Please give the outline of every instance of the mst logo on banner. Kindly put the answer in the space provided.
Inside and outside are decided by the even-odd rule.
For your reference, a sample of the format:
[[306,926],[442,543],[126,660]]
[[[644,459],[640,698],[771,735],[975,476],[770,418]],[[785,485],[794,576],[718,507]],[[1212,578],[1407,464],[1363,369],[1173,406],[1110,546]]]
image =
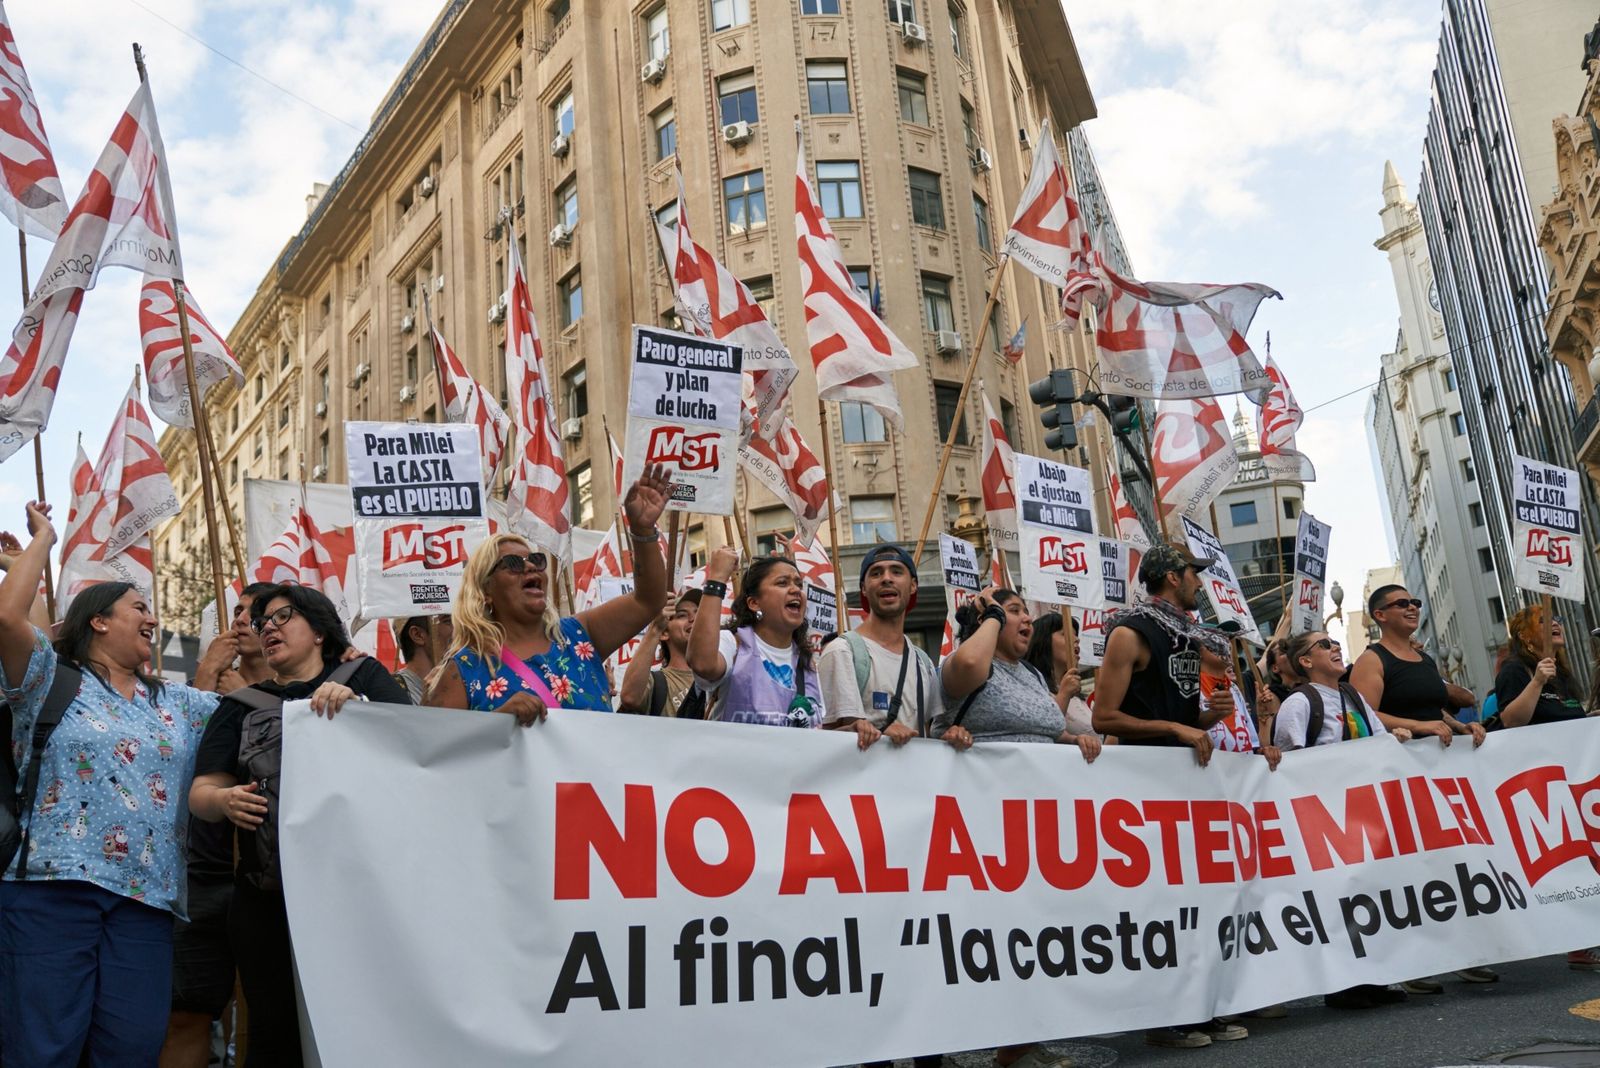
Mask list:
[[1533,592],[1577,600],[1584,599],[1583,557],[1580,521],[1581,498],[1578,472],[1515,456],[1513,545],[1512,549],[1514,576],[1518,586]]
[[1088,471],[1039,457],[1015,453],[1017,514],[1023,595],[1043,603],[1100,609],[1105,605],[1105,584],[1102,580],[1101,540],[1093,533],[1093,487]]
[[664,329],[635,325],[627,429],[624,451],[624,486],[634,482],[647,464],[665,464],[674,483],[668,509],[726,516],[732,513],[741,410],[743,350],[740,346]]
[[1202,584],[1220,623],[1237,623],[1239,636],[1258,646],[1263,644],[1259,630],[1235,572],[1220,541],[1209,531],[1184,516],[1182,522],[1188,547],[1195,556],[1216,560],[1201,575]]
[[446,612],[462,578],[468,549],[486,537],[479,435],[474,424],[410,424],[357,422],[347,424],[347,450],[357,567],[358,619]]
[[[1186,751],[1117,745],[1088,766],[1073,747],[993,743],[961,754],[931,739],[857,753],[849,735],[619,716],[554,716],[533,736],[505,718],[356,703],[329,724],[300,702],[285,709],[282,842],[290,927],[319,1053],[324,1064],[438,1065],[626,1064],[645,1049],[660,1068],[759,1062],[765,1068],[808,1068],[1190,1022],[1340,989],[1566,950],[1597,937],[1600,734],[1583,722],[1496,733],[1480,750],[1370,738],[1288,754],[1276,773],[1252,755],[1219,752],[1201,769]],[[437,862],[394,869],[424,841]]]

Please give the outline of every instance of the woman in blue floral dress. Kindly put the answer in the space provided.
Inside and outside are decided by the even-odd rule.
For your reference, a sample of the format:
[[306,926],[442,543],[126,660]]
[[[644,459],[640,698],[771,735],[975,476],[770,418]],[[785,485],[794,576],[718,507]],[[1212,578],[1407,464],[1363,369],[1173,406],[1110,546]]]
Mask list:
[[523,536],[507,533],[495,534],[471,553],[452,614],[455,644],[430,678],[426,705],[508,712],[527,725],[541,718],[550,707],[610,711],[610,687],[604,667],[606,658],[644,629],[666,601],[665,563],[657,524],[671,487],[664,468],[650,467],[629,490],[623,502],[633,549],[635,589],[631,595],[618,597],[575,616],[559,617],[550,594],[555,580],[551,557],[532,548]]

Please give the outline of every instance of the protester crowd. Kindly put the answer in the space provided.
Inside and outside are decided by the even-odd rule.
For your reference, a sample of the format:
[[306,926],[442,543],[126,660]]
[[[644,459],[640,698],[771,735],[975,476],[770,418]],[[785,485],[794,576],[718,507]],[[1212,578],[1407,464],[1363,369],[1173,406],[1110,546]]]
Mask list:
[[[1166,543],[1144,552],[1137,574],[1142,596],[1109,618],[1103,660],[1092,673],[1079,669],[1077,622],[1058,610],[1033,614],[1019,591],[988,587],[955,612],[957,646],[937,664],[905,630],[918,596],[917,566],[903,547],[879,544],[860,561],[861,620],[814,650],[807,626],[805,581],[795,561],[778,553],[742,562],[732,547],[713,552],[700,585],[670,595],[659,521],[670,489],[663,470],[647,469],[622,503],[634,560],[632,592],[570,616],[556,610],[552,559],[515,534],[494,534],[471,552],[451,615],[398,622],[405,667],[395,675],[355,650],[332,601],[310,586],[260,583],[243,588],[230,629],[210,642],[189,685],[158,679],[148,669],[157,620],[144,594],[127,583],[100,583],[79,594],[52,634],[38,624],[34,603],[55,535],[47,505],[28,506],[28,545],[12,545],[0,596],[0,678],[23,795],[21,843],[0,881],[0,1061],[8,1065],[207,1065],[213,1024],[242,990],[246,1065],[299,1065],[301,1015],[283,890],[276,821],[284,702],[309,698],[314,713],[331,719],[352,700],[506,713],[528,728],[561,709],[853,732],[858,749],[938,740],[958,750],[1003,742],[1072,746],[1089,763],[1108,745],[1188,747],[1202,767],[1219,751],[1259,755],[1274,770],[1297,750],[1383,736],[1401,744],[1482,745],[1491,732],[1577,719],[1589,714],[1567,662],[1565,628],[1536,604],[1513,616],[1504,660],[1480,723],[1475,695],[1452,684],[1413,642],[1423,603],[1398,585],[1374,590],[1367,607],[1382,636],[1351,665],[1326,631],[1277,636],[1253,668],[1226,632],[1198,621],[1200,574],[1213,562]],[[1241,1020],[1220,1018],[1146,1032],[1151,1044],[1186,1049],[1249,1036]],[[1364,1010],[1442,988],[1425,976],[1397,987],[1364,986],[1325,995],[1334,1008]],[[1062,1065],[1039,1046],[995,1050],[1001,1068]],[[609,677],[606,659],[642,633],[638,650],[619,677]],[[1600,957],[1585,947],[1568,955],[1572,969],[1596,970]],[[1466,982],[1495,982],[1490,968],[1455,973]],[[1283,1015],[1283,1006],[1264,1006],[1251,1016]]]

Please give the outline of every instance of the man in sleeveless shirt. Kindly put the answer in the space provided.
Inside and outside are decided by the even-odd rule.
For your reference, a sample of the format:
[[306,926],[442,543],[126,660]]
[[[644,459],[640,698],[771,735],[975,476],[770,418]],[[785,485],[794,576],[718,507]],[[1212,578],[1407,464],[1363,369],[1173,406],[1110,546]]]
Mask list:
[[1472,693],[1443,679],[1434,660],[1414,647],[1411,640],[1419,627],[1423,602],[1400,585],[1386,585],[1374,591],[1368,599],[1368,616],[1380,625],[1381,637],[1357,658],[1350,675],[1351,684],[1377,712],[1390,730],[1406,728],[1415,736],[1432,735],[1448,746],[1455,735],[1472,735],[1474,746],[1481,745],[1486,735],[1482,723],[1463,723],[1454,716],[1455,709],[1476,703]]

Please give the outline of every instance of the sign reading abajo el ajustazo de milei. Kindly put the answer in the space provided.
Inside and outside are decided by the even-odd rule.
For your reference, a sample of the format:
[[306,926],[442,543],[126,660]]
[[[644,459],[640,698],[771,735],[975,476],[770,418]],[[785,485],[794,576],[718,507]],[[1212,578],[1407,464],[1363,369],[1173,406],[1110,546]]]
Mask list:
[[1040,457],[1016,453],[1016,488],[1023,594],[1042,603],[1097,609],[1104,608],[1106,587],[1102,571],[1101,540],[1093,531],[1093,485],[1087,470]]

